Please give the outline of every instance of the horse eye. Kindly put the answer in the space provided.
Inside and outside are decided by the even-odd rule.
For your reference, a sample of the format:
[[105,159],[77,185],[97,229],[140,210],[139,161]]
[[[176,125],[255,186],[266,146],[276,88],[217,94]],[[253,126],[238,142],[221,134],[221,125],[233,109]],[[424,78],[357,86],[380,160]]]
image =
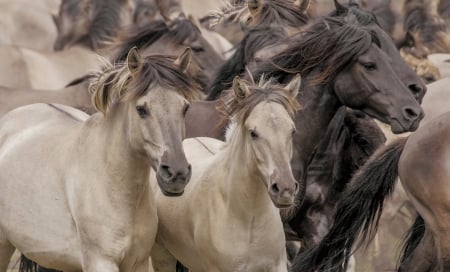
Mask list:
[[250,130],[250,134],[251,138],[255,140],[256,139],[260,138],[259,137],[258,133],[254,130]]
[[292,136],[296,133],[296,129],[292,129],[292,133],[291,131]]
[[186,103],[183,108],[183,116],[185,116],[187,112],[190,107],[190,104]]
[[196,53],[204,52],[204,48],[200,46],[191,46],[192,51]]
[[362,64],[364,68],[368,71],[372,71],[376,69],[377,68],[375,63],[371,62],[367,62],[369,63],[364,63]]
[[149,113],[148,109],[145,104],[144,106],[136,106],[136,108],[138,115],[142,118],[148,117]]

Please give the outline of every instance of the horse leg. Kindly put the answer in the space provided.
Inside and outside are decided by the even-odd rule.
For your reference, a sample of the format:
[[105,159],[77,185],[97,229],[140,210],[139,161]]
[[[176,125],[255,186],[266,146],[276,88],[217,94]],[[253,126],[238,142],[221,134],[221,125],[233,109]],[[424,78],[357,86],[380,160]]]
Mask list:
[[0,272],[6,272],[10,261],[15,249],[15,248],[6,238],[0,229]]
[[153,246],[151,254],[151,258],[153,266],[155,272],[171,272],[176,271],[177,267],[177,261],[175,257],[161,244],[157,242],[155,242],[154,246]]

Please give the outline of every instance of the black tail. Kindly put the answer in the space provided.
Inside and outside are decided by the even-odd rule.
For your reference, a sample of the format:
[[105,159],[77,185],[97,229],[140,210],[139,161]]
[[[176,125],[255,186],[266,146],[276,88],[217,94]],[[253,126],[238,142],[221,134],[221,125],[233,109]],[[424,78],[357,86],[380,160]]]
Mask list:
[[419,215],[418,215],[415,220],[414,224],[412,226],[408,231],[405,238],[405,243],[402,250],[402,255],[398,264],[398,268],[407,261],[410,256],[420,243],[425,233],[425,224],[423,218]]
[[309,250],[305,251],[298,255],[291,269],[292,272],[327,271],[335,271],[342,272],[346,270],[349,258],[351,256],[353,244],[360,233],[362,234],[362,242],[368,238],[372,238],[376,231],[378,223],[383,207],[383,203],[386,196],[390,195],[395,186],[396,181],[398,174],[398,162],[406,142],[407,138],[403,138],[385,147],[381,148],[373,155],[369,159],[361,168],[351,180],[349,188],[344,192],[334,217],[334,224],[327,235],[318,246]]
[[58,272],[57,270],[49,269],[39,266],[39,265],[22,254],[21,257],[19,268],[19,272]]

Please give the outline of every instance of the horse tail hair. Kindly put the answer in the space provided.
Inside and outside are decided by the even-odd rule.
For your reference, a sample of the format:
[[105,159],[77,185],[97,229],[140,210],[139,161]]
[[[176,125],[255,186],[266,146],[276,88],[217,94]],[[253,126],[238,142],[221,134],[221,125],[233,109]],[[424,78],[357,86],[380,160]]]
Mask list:
[[423,218],[419,215],[418,215],[415,220],[413,224],[406,234],[405,237],[405,242],[403,245],[402,250],[402,254],[397,265],[397,270],[399,271],[400,267],[407,262],[407,261],[413,252],[417,247],[420,243],[425,233],[425,224]]
[[19,272],[59,272],[59,271],[51,269],[48,269],[40,266],[35,262],[29,259],[25,256],[22,254],[21,256],[19,268]]
[[28,258],[22,254],[21,256],[19,268],[19,272],[38,272],[38,264]]
[[340,202],[338,202],[334,218],[334,222],[329,232],[324,238],[319,245],[303,252],[298,255],[290,271],[300,271],[304,272],[313,271],[334,271],[341,272],[345,271],[350,257],[352,254],[352,247],[358,236],[358,233],[362,235],[361,243],[368,238],[372,239],[376,232],[379,219],[383,208],[384,198],[391,194],[395,186],[398,174],[398,163],[406,142],[408,138],[402,138],[390,144],[377,150],[357,172],[350,182],[349,188],[344,192]]

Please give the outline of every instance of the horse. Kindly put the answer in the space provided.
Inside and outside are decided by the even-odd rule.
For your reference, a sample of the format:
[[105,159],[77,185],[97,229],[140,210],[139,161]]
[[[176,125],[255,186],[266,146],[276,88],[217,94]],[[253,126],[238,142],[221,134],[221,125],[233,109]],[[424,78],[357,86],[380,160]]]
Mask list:
[[4,115],[11,110],[21,106],[37,103],[55,103],[62,104],[83,110],[87,113],[94,113],[95,111],[92,106],[91,99],[91,95],[88,90],[90,79],[95,76],[91,74],[88,74],[71,82],[64,87],[66,88],[59,90],[44,90],[22,89],[13,89],[0,86],[0,117]]
[[[227,99],[226,109],[233,123],[227,132],[228,136],[226,143],[210,138],[193,138],[184,140],[184,146],[187,157],[192,164],[193,174],[184,195],[176,199],[163,197],[158,191],[156,195],[159,222],[157,240],[151,256],[155,271],[175,271],[176,258],[193,271],[286,271],[287,267],[283,228],[278,209],[292,205],[298,186],[290,168],[290,158],[292,154],[292,138],[295,128],[292,118],[299,105],[295,99],[300,82],[300,77],[296,77],[284,88],[264,82],[258,85],[251,85],[237,78],[233,82],[233,98]],[[154,174],[150,181],[154,183]],[[181,224],[187,228],[180,229]],[[198,206],[199,201],[205,204]]]
[[[94,91],[94,105],[100,111],[90,117],[82,112],[61,104],[35,104],[18,108],[6,114],[0,121],[1,132],[0,137],[0,181],[5,193],[0,198],[2,217],[0,221],[0,270],[5,271],[15,247],[30,259],[46,267],[66,271],[147,271],[150,251],[156,235],[157,219],[156,208],[148,180],[152,168],[156,173],[156,178],[162,192],[169,196],[180,196],[191,176],[191,167],[187,161],[182,148],[184,125],[183,116],[188,106],[188,101],[199,89],[190,74],[186,73],[186,54],[178,58],[156,55],[142,59],[135,49],[131,49],[125,63],[108,68],[96,78],[91,87]],[[20,166],[27,162],[27,172]]]
[[[310,271],[334,268],[338,271],[342,271],[358,234],[362,234],[362,241],[371,238],[376,231],[379,217],[382,211],[384,199],[391,193],[398,177],[399,177],[409,199],[424,222],[424,229],[420,230],[422,224],[420,219],[416,221],[415,225],[424,236],[418,245],[410,244],[409,253],[405,255],[400,271],[448,271],[450,267],[449,231],[448,213],[449,199],[447,190],[449,173],[446,164],[450,128],[449,123],[450,113],[447,112],[431,120],[409,136],[398,140],[377,151],[359,171],[353,180],[353,185],[339,204],[335,219],[335,224],[319,246],[304,254],[298,261],[297,271]],[[431,251],[423,251],[429,247]]]
[[416,51],[410,50],[410,48],[401,48],[400,53],[405,61],[417,74],[427,84],[429,84],[440,79],[441,79],[441,74],[439,68],[428,59],[426,55],[418,56],[415,55]]
[[51,16],[55,5],[58,1],[51,0],[30,2],[25,0],[18,0],[16,1],[0,1],[0,9],[2,14],[0,16],[0,24],[2,31],[0,35],[0,43],[2,44],[13,45],[43,52],[51,52],[57,35],[57,31]]
[[[114,32],[120,24],[120,15],[123,9],[124,1],[115,0],[106,2],[101,0],[85,0],[81,1],[65,0],[60,7],[60,15],[56,20],[58,31],[58,38],[55,45],[69,43],[71,46],[62,51],[45,53],[28,49],[5,45],[0,45],[0,56],[2,60],[0,68],[0,85],[7,87],[18,88],[47,89],[61,89],[69,82],[84,75],[89,71],[101,69],[104,61],[93,50],[99,45],[110,39],[109,34]],[[67,14],[75,14],[79,18],[84,18],[81,14],[89,14],[93,16],[92,21],[79,20],[72,24],[68,23],[71,17]],[[85,34],[83,26],[89,30]],[[65,40],[65,37],[70,37],[70,40]],[[79,32],[84,35],[78,36]],[[74,13],[73,9],[79,11]]]
[[196,78],[204,90],[214,72],[223,62],[222,58],[211,46],[204,38],[196,25],[190,20],[183,15],[180,16],[170,22],[163,20],[158,20],[152,21],[140,27],[132,26],[121,31],[115,43],[110,49],[113,53],[110,59],[114,62],[123,60],[130,48],[137,47],[141,55],[158,54],[181,54],[188,46],[192,51],[192,62],[197,67]]
[[306,194],[301,206],[282,213],[284,222],[288,222],[291,235],[288,240],[299,240],[301,244],[301,252],[319,243],[326,234],[332,223],[335,208],[353,174],[368,158],[377,148],[383,145],[386,139],[383,133],[372,119],[364,114],[341,107],[333,117],[324,135],[320,140],[315,149],[308,164],[305,177],[306,183]]

